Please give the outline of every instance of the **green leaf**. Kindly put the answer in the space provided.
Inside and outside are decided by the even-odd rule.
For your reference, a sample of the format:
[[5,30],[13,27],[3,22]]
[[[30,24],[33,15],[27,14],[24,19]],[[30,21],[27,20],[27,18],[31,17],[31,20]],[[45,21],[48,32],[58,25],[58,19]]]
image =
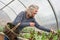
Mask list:
[[53,40],[58,40],[58,35],[55,35],[53,38]]
[[0,26],[0,32],[3,32],[4,31],[4,27],[2,26]]
[[23,37],[29,39],[31,36],[31,34],[27,33],[23,35]]

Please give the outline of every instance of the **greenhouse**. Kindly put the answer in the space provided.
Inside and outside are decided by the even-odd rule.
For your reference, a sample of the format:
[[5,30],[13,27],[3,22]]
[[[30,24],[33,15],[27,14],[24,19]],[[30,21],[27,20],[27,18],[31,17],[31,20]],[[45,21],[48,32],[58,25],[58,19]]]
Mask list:
[[[50,29],[52,28],[56,33],[52,33],[52,32],[46,32],[46,31],[40,30],[37,28],[36,27],[27,27],[25,28],[19,33],[19,35],[17,36],[18,39],[15,39],[15,40],[60,40],[60,0],[0,0],[0,40],[13,40],[14,36],[13,36],[13,38],[9,38],[9,36],[7,34],[4,34],[8,32],[5,32],[6,29],[9,32],[11,31],[13,35],[14,34],[15,35],[14,31],[13,30],[11,31],[11,28],[10,27],[12,27],[12,26],[17,26],[17,25],[13,25],[11,24],[15,19],[21,11],[25,11],[28,8],[28,6],[30,6],[31,4],[38,5],[39,9],[35,17],[36,20],[39,25],[44,26],[45,28]],[[7,37],[5,38],[6,35]],[[6,28],[6,26],[8,27]],[[8,29],[8,28],[10,28]],[[55,34],[53,35],[53,34]],[[13,32],[12,31],[13,31]],[[5,32],[5,33],[4,33]]]

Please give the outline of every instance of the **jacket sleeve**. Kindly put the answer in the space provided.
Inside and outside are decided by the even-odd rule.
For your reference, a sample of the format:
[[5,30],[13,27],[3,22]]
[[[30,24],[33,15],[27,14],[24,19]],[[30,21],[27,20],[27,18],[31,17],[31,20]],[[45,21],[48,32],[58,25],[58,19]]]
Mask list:
[[35,23],[36,28],[37,28],[44,31],[50,32],[50,29],[44,27],[39,25],[36,21],[34,21]]

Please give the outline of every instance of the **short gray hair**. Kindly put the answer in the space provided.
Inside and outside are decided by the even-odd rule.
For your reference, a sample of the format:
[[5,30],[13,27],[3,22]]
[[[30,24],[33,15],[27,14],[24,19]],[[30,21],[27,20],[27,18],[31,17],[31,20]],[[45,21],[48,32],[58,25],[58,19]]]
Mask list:
[[34,9],[38,9],[40,8],[36,5],[31,5],[27,8],[33,10]]

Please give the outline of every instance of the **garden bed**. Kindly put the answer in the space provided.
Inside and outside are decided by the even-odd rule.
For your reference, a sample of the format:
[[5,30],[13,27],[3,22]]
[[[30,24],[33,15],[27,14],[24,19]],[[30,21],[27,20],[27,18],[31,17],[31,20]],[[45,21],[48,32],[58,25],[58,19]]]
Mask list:
[[49,32],[49,33],[44,32],[40,33],[39,31],[35,31],[35,29],[33,28],[25,28],[21,31],[24,31],[24,33],[21,33],[19,36],[23,38],[25,38],[29,40],[60,40],[60,30],[55,31],[58,33],[56,33]]

